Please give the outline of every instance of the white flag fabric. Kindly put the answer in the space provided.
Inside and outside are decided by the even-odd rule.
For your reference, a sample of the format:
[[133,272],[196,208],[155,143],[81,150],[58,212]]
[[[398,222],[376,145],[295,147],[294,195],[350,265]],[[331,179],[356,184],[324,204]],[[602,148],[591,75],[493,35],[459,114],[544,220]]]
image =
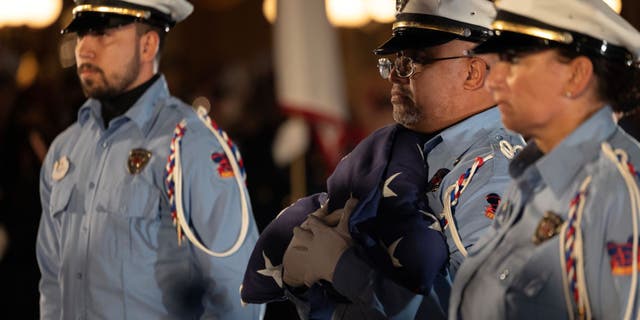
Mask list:
[[[348,114],[346,102],[342,62],[336,29],[329,24],[325,12],[324,0],[279,0],[277,4],[277,17],[274,29],[274,46],[276,91],[280,107],[291,117],[303,117],[311,128],[315,138],[331,170],[342,156],[342,147]],[[275,144],[284,144],[284,147],[275,145],[273,149],[290,154],[276,156],[282,159],[294,159],[306,151],[296,147],[305,144],[292,144],[288,147],[289,137],[284,136],[277,138]]]

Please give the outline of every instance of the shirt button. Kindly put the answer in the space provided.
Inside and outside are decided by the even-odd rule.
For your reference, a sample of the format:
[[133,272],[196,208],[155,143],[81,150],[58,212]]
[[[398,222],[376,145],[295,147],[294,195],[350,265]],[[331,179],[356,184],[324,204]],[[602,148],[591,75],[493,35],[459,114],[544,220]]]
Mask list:
[[497,141],[503,140],[503,137],[500,135],[496,135],[495,138]]
[[78,279],[82,279],[82,275],[83,277],[82,273],[76,273],[76,278]]
[[103,142],[102,145],[103,148],[107,148],[108,144],[107,142]]
[[95,186],[96,185],[92,182],[90,182],[89,185],[89,189],[93,189]]
[[505,280],[508,276],[510,272],[509,269],[504,269],[499,275],[499,280]]

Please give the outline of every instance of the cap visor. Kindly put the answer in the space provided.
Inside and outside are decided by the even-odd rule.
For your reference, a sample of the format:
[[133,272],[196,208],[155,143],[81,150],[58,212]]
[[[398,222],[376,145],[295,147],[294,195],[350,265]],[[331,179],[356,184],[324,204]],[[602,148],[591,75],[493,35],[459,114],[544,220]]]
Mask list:
[[77,14],[67,27],[62,30],[63,34],[74,32],[92,30],[102,30],[116,27],[131,23],[135,21],[134,17],[123,16],[119,15],[105,13],[86,12]]
[[420,49],[440,45],[458,38],[458,36],[450,33],[433,30],[408,30],[395,30],[392,37],[379,47],[374,50],[374,54],[381,55],[392,54],[403,50],[412,49]]
[[481,43],[471,51],[475,54],[497,53],[509,50],[522,51],[526,51],[537,48],[550,47],[554,45],[559,45],[556,42],[528,35],[514,32],[503,31],[491,37],[487,40]]

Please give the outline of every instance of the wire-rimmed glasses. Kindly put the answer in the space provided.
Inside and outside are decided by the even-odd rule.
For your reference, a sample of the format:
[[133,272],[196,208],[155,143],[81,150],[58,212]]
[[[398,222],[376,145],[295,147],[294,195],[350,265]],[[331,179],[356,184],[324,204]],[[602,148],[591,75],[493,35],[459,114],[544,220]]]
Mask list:
[[396,74],[398,77],[405,78],[409,78],[415,74],[416,72],[415,64],[424,64],[422,65],[433,63],[439,61],[463,58],[469,58],[473,56],[469,55],[465,55],[436,58],[426,58],[415,61],[410,57],[403,55],[398,55],[393,62],[388,58],[380,58],[377,65],[379,73],[383,79],[388,79],[391,75],[392,70],[395,68]]

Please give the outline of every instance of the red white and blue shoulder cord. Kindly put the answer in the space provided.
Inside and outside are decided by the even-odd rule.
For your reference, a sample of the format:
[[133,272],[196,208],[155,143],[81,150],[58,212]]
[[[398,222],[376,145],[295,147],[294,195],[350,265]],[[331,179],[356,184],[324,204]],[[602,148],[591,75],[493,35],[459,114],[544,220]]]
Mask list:
[[236,241],[233,246],[223,252],[215,252],[210,249],[199,241],[189,226],[185,216],[182,201],[182,165],[180,159],[180,153],[181,141],[187,131],[186,124],[186,120],[182,120],[176,127],[170,145],[170,152],[166,167],[166,178],[165,182],[167,187],[171,214],[176,230],[179,244],[181,244],[185,235],[191,243],[208,254],[215,257],[225,257],[231,255],[239,249],[247,235],[249,226],[248,197],[246,193],[245,184],[246,175],[240,153],[238,149],[225,132],[219,127],[215,121],[208,116],[206,109],[200,107],[197,112],[200,119],[210,130],[220,143],[229,161],[232,168],[240,196],[242,212],[242,217],[241,228]]
[[[492,153],[483,157],[476,157],[471,167],[466,170],[458,179],[455,183],[448,187],[444,193],[443,200],[443,212],[440,216],[439,223],[442,231],[449,228],[455,245],[460,252],[467,257],[467,252],[465,247],[458,232],[453,215],[458,204],[460,196],[466,189],[478,169],[482,167],[488,160],[493,159],[494,155]],[[512,159],[523,147],[519,145],[514,146],[504,139],[499,142],[501,153],[508,159]]]
[[[584,251],[581,226],[582,217],[588,192],[588,188],[591,181],[591,176],[587,176],[582,182],[579,190],[570,203],[567,221],[563,225],[559,234],[560,258],[562,271],[565,300],[570,319],[592,319],[592,314],[587,289],[584,265]],[[635,305],[638,273],[638,249],[640,192],[636,180],[639,176],[633,165],[628,159],[626,152],[620,149],[615,150],[606,142],[601,144],[601,151],[616,167],[627,187],[630,201],[633,232],[632,241],[632,261],[631,284],[623,319],[631,319]]]

